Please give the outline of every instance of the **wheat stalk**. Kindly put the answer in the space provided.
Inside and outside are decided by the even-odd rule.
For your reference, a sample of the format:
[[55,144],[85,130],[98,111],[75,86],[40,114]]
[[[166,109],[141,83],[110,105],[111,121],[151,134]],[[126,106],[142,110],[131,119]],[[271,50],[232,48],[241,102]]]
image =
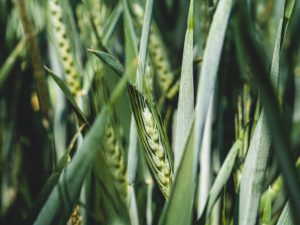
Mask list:
[[[174,76],[172,72],[171,73],[171,68],[167,54],[166,48],[161,36],[159,30],[157,26],[153,21],[152,24],[149,39],[149,51],[151,60],[155,67],[157,73],[158,83],[164,94],[165,93],[167,92],[174,78]],[[135,15],[136,15],[138,23],[142,26],[143,24],[144,12],[142,8],[137,4],[134,4],[132,8]]]
[[51,15],[51,19],[53,30],[55,40],[58,46],[59,53],[65,74],[66,74],[66,79],[69,86],[70,90],[74,96],[79,95],[80,93],[81,87],[79,75],[75,65],[75,61],[70,49],[70,43],[67,37],[66,27],[64,23],[62,21],[63,12],[61,7],[58,2],[58,0],[49,0],[49,7]]
[[169,197],[173,174],[173,169],[171,149],[165,132],[162,126],[162,122],[156,109],[149,104],[145,97],[140,93],[131,85],[129,83],[128,87],[132,108],[137,126],[138,135],[142,143],[145,150],[145,155],[149,166],[162,192],[167,199]]

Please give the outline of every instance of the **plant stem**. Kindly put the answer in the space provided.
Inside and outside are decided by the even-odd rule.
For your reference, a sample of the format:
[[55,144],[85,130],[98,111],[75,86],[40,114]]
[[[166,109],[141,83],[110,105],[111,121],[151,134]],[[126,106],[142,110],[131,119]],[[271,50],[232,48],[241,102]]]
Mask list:
[[37,40],[35,38],[35,33],[32,25],[29,19],[26,9],[24,0],[15,0],[15,2],[19,11],[19,13],[26,38],[30,49],[29,54],[30,56],[33,69],[33,75],[36,82],[38,99],[40,104],[43,115],[47,122],[49,121],[50,111],[50,102],[48,88],[44,71],[42,65],[41,56],[40,52],[38,48]]

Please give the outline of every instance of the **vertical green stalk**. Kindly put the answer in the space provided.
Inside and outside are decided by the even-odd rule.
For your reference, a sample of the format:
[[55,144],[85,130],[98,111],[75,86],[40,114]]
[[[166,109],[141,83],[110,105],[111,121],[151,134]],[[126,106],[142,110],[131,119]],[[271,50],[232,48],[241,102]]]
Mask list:
[[29,52],[33,69],[33,74],[36,82],[37,88],[37,93],[42,112],[47,121],[47,123],[49,123],[48,118],[49,120],[50,112],[50,101],[48,88],[46,80],[44,71],[42,65],[41,55],[35,36],[34,30],[28,16],[24,0],[15,0],[16,3],[18,8],[22,23],[25,35],[27,39],[30,51]]
[[136,83],[139,91],[143,92],[143,78],[142,78],[145,74],[146,65],[146,61],[148,49],[148,45],[150,32],[152,16],[153,2],[153,0],[147,0],[146,5],[144,22],[143,24],[141,40],[140,45],[138,58],[139,62],[136,75]]

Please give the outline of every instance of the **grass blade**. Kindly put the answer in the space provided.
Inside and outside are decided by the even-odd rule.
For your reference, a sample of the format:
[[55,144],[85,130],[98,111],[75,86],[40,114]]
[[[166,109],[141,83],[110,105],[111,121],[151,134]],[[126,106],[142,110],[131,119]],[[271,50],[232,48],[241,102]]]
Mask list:
[[[130,124],[129,144],[128,151],[128,161],[127,166],[128,170],[129,196],[129,212],[132,225],[139,225],[139,220],[134,186],[133,185],[135,181],[137,166],[138,159],[139,155],[137,153],[137,134],[136,125],[134,120],[134,116],[132,113]],[[125,41],[125,61],[126,67],[130,61],[136,58],[138,54],[137,45],[137,40],[135,31],[133,25],[132,19],[129,10],[127,0],[122,0],[123,12],[124,27]]]
[[[242,173],[242,177],[240,182],[239,199],[239,224],[255,224],[256,220],[257,213],[259,206],[260,198],[264,180],[265,173],[269,156],[269,152],[271,144],[271,137],[268,128],[266,115],[264,109],[263,109],[257,124],[252,138],[250,144],[246,159],[244,165]],[[274,87],[277,87],[279,76],[279,60],[280,48],[282,33],[282,19],[279,24],[276,38],[272,64],[271,69],[271,77]],[[283,8],[282,10],[282,18],[283,16]]]
[[170,199],[165,207],[165,211],[160,220],[160,224],[166,225],[173,224],[181,224],[183,225],[190,224],[191,218],[193,199],[195,188],[195,179],[199,152],[197,150],[201,148],[203,131],[207,112],[210,100],[213,93],[219,61],[221,53],[227,25],[229,17],[233,4],[233,0],[221,0],[218,4],[211,27],[205,52],[203,64],[201,72],[201,76],[198,87],[196,111],[195,126],[190,126],[189,131],[193,130],[186,143],[184,152],[176,175],[173,182],[173,188]]
[[290,204],[291,203],[287,202],[282,212],[281,213],[281,214],[277,223],[277,225],[294,225],[297,223],[294,223],[293,218],[292,211],[290,205]]
[[[105,106],[95,121],[93,125],[87,135],[84,139],[72,161],[71,161],[69,165],[64,171],[60,177],[58,183],[52,191],[48,198],[47,202],[43,207],[36,220],[34,224],[51,224],[60,220],[66,221],[68,217],[71,212],[73,204],[76,202],[79,197],[80,191],[86,174],[90,171],[92,167],[92,163],[96,157],[99,148],[98,147],[105,133],[104,130],[109,117],[109,108]],[[64,195],[68,195],[68,200],[66,200]]]
[[1,89],[6,80],[16,61],[19,56],[24,50],[24,48],[26,43],[26,39],[25,37],[20,40],[20,41],[11,53],[2,66],[0,70],[0,89]]
[[122,0],[124,19],[124,24],[125,44],[125,58],[126,62],[125,63],[126,67],[136,58],[138,54],[137,43],[137,39],[133,24],[133,22],[129,11],[128,6],[127,0]]
[[108,53],[101,51],[90,49],[88,49],[88,51],[93,53],[94,54],[103,62],[116,72],[117,74],[121,76],[124,72],[124,69],[122,64],[112,55]]
[[[259,46],[250,32],[249,28],[243,29],[245,27],[252,27],[244,25],[249,25],[248,16],[247,18],[248,12],[245,7],[247,4],[240,3],[239,14],[240,15],[237,21],[240,40],[244,50],[243,53],[243,57],[249,60],[251,68],[253,71],[253,79],[258,86],[260,91],[262,102],[264,106],[268,123],[268,126],[274,143],[275,155],[279,163],[280,168],[285,180],[285,185],[287,189],[287,192],[290,198],[292,209],[293,209],[298,222],[300,219],[300,215],[296,212],[300,212],[300,192],[299,175],[296,170],[294,162],[295,162],[291,149],[289,139],[289,133],[286,128],[283,117],[282,117],[277,98],[272,87],[271,83],[268,78],[268,73],[266,68],[265,58],[261,55]],[[247,56],[245,53],[246,50]]]
[[263,207],[263,211],[262,222],[264,224],[271,224],[272,210],[272,195],[271,191],[272,192],[271,188],[269,188],[266,194],[266,196]]
[[[195,158],[193,145],[194,143],[194,136],[192,132],[188,137],[184,153],[183,154],[182,159],[175,177],[173,181],[171,195],[165,206],[163,213],[160,218],[159,225],[169,225],[173,224],[182,225],[187,225],[191,223],[192,210],[194,190],[195,188],[195,182],[193,178],[196,176],[194,168]],[[189,129],[189,130],[193,130],[193,123],[191,123]]]
[[79,117],[85,124],[89,125],[88,121],[86,117],[77,104],[75,100],[73,95],[68,87],[67,83],[64,81],[59,77],[51,70],[49,68],[45,67],[45,68],[50,75],[56,83],[61,89],[65,95],[65,96],[71,104],[74,109],[74,110]]
[[112,12],[111,14],[103,26],[103,35],[102,40],[104,45],[107,45],[108,42],[111,37],[113,32],[116,28],[117,22],[118,22],[122,12],[122,6],[121,1],[120,1]]
[[229,151],[228,155],[226,157],[218,174],[215,180],[209,193],[208,201],[207,204],[205,212],[206,213],[201,216],[205,216],[206,220],[209,218],[211,211],[221,192],[223,188],[227,182],[232,172],[236,159],[239,150],[241,146],[241,141],[237,140],[233,145]]
[[138,88],[142,93],[143,91],[143,78],[142,78],[145,73],[146,63],[147,54],[148,50],[148,46],[150,31],[152,16],[153,0],[147,0],[146,4],[145,15],[143,24],[142,33],[139,51],[139,61],[136,78],[136,83]]
[[43,188],[39,194],[33,205],[30,210],[30,211],[26,220],[26,224],[32,224],[38,213],[38,211],[43,205],[46,202],[47,198],[58,181],[61,174],[61,173],[66,166],[72,150],[84,126],[81,126],[75,135],[70,142],[64,154],[59,161],[57,167],[47,180]]
[[218,68],[226,32],[229,17],[233,6],[234,0],[220,0],[217,7],[210,29],[208,36],[207,43],[204,51],[203,62],[198,87],[197,96],[197,100],[195,112],[196,117],[195,118],[195,149],[200,149],[202,142],[204,127],[207,113],[209,106],[209,102],[214,91]]
[[187,138],[187,130],[193,116],[194,110],[194,97],[193,74],[193,40],[194,18],[194,13],[193,0],[190,3],[189,15],[188,16],[187,29],[185,39],[183,54],[182,66],[180,82],[180,87],[176,121],[177,121],[175,133],[175,138],[174,161],[174,167],[175,171],[176,171],[183,153],[185,141]]

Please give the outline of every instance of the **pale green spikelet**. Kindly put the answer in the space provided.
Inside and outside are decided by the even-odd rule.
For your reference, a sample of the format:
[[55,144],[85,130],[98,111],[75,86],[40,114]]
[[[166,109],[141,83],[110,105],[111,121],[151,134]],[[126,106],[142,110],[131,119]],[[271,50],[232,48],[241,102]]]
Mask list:
[[51,17],[51,24],[55,41],[57,45],[63,68],[66,75],[66,80],[73,95],[75,96],[81,94],[81,85],[80,78],[78,72],[76,68],[74,56],[72,55],[70,47],[70,43],[67,37],[67,32],[66,27],[62,20],[63,16],[62,12],[62,8],[59,4],[58,0],[49,0],[49,6]]
[[164,129],[163,130],[162,122],[159,116],[158,112],[146,99],[136,88],[129,84],[128,88],[131,104],[137,127],[138,134],[141,141],[143,145],[145,152],[145,156],[152,173],[155,178],[157,182],[159,187],[166,198],[168,198],[170,194],[171,185],[173,177],[173,164],[171,148],[169,144],[167,136]]

